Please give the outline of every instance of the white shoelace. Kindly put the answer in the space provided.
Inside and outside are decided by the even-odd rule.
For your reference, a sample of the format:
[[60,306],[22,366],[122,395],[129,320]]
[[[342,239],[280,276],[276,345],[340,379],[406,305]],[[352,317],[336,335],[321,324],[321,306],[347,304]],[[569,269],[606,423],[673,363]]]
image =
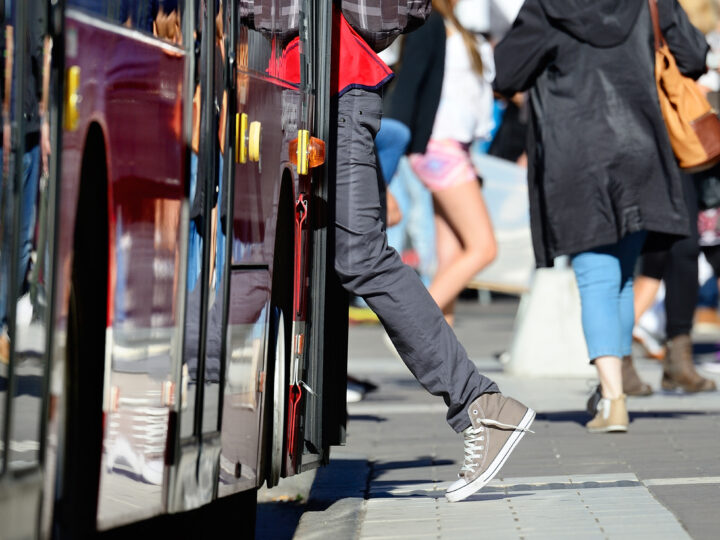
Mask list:
[[[463,431],[464,439],[464,451],[465,455],[463,465],[460,472],[467,471],[472,473],[475,469],[474,460],[477,458],[482,458],[482,453],[485,448],[485,428],[481,426],[477,428],[471,426]],[[535,433],[527,428],[522,428],[518,426],[506,424],[490,419],[481,419],[480,422],[485,425],[508,429],[520,430],[526,432]]]
[[463,431],[464,439],[464,449],[465,457],[461,472],[466,471],[472,473],[475,469],[473,462],[476,458],[482,458],[482,452],[484,449],[484,427],[475,428],[471,426]]

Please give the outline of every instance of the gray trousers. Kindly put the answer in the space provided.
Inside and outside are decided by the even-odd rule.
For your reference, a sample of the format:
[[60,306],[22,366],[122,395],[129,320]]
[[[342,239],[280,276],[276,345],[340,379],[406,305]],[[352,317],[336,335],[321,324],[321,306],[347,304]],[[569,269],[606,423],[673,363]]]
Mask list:
[[382,100],[378,93],[353,88],[338,99],[335,240],[335,269],[344,288],[352,294],[362,297],[377,315],[404,362],[422,386],[432,394],[442,396],[448,408],[447,421],[454,430],[459,432],[470,426],[467,410],[471,402],[483,393],[500,391],[493,381],[480,374],[444,318],[442,313],[415,272],[403,263],[398,253],[387,244],[374,146],[374,137],[380,126]]

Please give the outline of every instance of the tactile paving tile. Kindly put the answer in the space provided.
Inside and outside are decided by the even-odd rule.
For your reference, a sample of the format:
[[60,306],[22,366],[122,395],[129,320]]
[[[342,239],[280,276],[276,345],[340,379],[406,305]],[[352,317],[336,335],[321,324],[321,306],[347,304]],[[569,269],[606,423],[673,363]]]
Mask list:
[[412,485],[385,486],[383,490],[371,490],[360,534],[361,539],[436,538],[446,539],[479,538],[484,530],[492,532],[492,538],[545,539],[568,538],[591,538],[622,539],[626,538],[681,539],[690,537],[672,513],[656,500],[634,474],[600,474],[594,475],[527,477],[495,480],[486,489],[459,503],[448,503],[443,496],[446,483],[424,483]]

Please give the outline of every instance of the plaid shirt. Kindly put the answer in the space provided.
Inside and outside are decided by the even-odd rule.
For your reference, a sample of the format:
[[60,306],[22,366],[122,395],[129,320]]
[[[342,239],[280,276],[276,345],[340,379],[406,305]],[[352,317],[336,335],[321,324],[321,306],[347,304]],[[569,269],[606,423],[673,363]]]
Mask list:
[[[399,34],[412,31],[423,24],[431,12],[431,0],[332,0],[340,9],[348,22],[375,51],[379,51],[387,47]],[[298,34],[300,0],[240,0],[239,5],[240,17],[250,22],[250,26],[262,32],[268,32],[282,37],[284,41]],[[273,12],[273,5],[279,7],[279,14]]]
[[410,32],[423,24],[431,12],[431,0],[333,0],[338,4],[349,23],[376,52],[388,47],[399,34]]
[[[348,23],[338,8],[334,6],[333,13],[332,48],[339,53],[338,65],[332,69],[337,69],[337,73],[332,78],[332,85],[331,92],[336,95],[341,95],[352,88],[360,88],[373,91],[383,87],[394,75],[388,67]],[[295,37],[284,49],[279,62],[271,61],[268,69],[268,73],[287,83],[300,84],[299,38]]]
[[[252,28],[261,32],[279,36],[284,43],[298,35],[300,0],[239,0],[239,13],[241,20]],[[274,13],[275,7],[279,7],[279,13]]]

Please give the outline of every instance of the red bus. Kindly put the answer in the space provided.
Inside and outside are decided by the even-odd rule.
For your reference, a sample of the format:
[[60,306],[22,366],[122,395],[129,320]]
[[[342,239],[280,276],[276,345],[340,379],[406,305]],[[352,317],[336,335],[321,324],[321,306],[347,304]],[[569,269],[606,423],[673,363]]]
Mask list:
[[[280,0],[6,0],[1,10],[4,30],[2,219],[0,225],[0,265],[3,303],[0,372],[0,537],[83,538],[154,518],[169,527],[193,509],[231,509],[253,521],[257,487],[327,463],[330,447],[344,440],[347,331],[347,303],[333,272],[327,224],[333,197],[321,141],[329,141],[330,1],[299,0],[281,15]],[[300,28],[301,84],[284,81],[279,65],[294,28]]]

